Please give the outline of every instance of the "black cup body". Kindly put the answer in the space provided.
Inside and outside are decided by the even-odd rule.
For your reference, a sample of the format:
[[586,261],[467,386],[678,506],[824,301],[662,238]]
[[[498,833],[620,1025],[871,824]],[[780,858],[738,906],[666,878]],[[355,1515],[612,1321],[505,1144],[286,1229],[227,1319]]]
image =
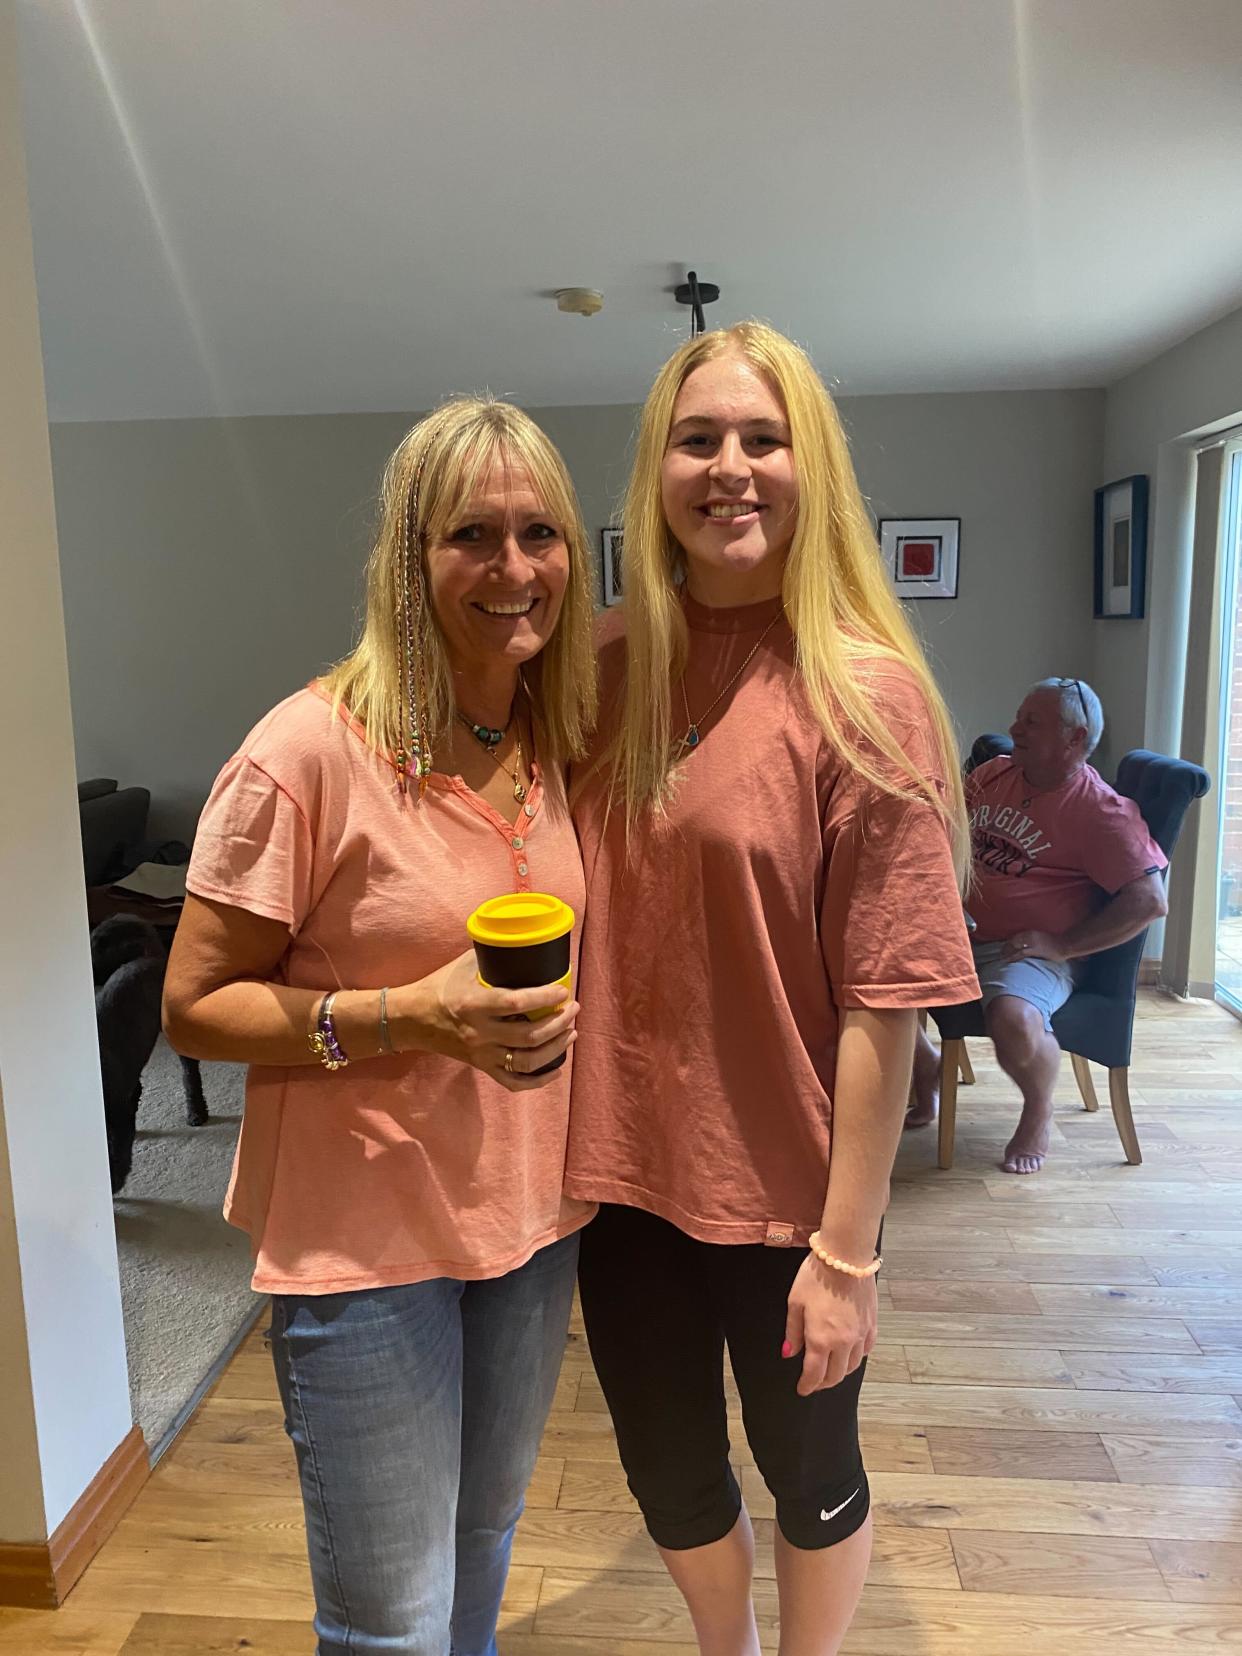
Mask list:
[[[559,938],[536,944],[505,947],[474,942],[480,978],[493,988],[528,988],[557,982],[569,971],[571,938],[568,931]],[[562,1066],[567,1055],[563,1053],[548,1064],[530,1073],[534,1075],[548,1074]]]
[[474,945],[481,979],[494,988],[527,988],[557,982],[570,968],[570,935],[567,931],[561,937],[542,943],[512,947],[504,947],[475,941]]

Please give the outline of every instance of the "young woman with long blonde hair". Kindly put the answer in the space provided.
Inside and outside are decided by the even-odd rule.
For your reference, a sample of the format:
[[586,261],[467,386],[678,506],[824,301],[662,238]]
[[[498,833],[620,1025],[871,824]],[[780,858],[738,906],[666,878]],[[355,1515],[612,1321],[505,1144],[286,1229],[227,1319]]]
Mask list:
[[181,1053],[249,1064],[244,1119],[225,1213],[252,1236],[255,1290],[273,1295],[272,1352],[301,1482],[315,1595],[318,1656],[380,1650],[406,1656],[492,1656],[512,1537],[563,1355],[580,1230],[593,1210],[562,1194],[570,1067],[545,1071],[573,1042],[575,1003],[538,1022],[517,1015],[564,1002],[560,986],[504,991],[481,986],[465,923],[478,903],[506,892],[548,891],[582,912],[582,869],[562,783],[566,762],[582,752],[596,706],[589,553],[568,472],[553,445],[522,411],[485,398],[448,403],[407,433],[386,468],[362,640],[344,663],[267,714],[222,771],[200,821],[165,989],[165,1028]]
[[947,712],[884,573],[835,408],[805,354],[771,328],[750,322],[688,342],[662,369],[644,408],[624,517],[624,613],[601,647],[603,718],[594,758],[572,790],[588,890],[567,1181],[569,1195],[604,1204],[584,1236],[579,1277],[587,1330],[632,1490],[691,1613],[703,1656],[756,1656],[759,1645],[750,1593],[753,1535],[729,1462],[721,1356],[727,1345],[755,1461],[775,1499],[782,1656],[829,1656],[838,1650],[860,1595],[870,1553],[869,1494],[857,1440],[858,1393],[877,1328],[876,1251],[907,1098],[917,1007],[971,999],[977,992],[958,892],[968,847],[961,786]]

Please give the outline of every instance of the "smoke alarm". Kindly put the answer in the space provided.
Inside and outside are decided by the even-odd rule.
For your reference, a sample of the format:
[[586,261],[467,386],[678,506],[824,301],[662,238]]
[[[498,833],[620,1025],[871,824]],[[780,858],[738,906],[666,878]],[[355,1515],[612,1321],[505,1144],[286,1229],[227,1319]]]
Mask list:
[[604,302],[604,295],[597,290],[583,287],[571,287],[555,291],[559,311],[590,317],[602,309]]

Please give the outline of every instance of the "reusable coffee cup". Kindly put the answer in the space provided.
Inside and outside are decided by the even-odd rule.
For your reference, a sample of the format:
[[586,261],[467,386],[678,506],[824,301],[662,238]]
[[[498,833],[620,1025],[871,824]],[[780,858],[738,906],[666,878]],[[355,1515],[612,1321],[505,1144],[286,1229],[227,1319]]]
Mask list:
[[[558,897],[538,892],[508,893],[483,902],[467,919],[467,931],[474,945],[480,983],[491,988],[524,988],[552,984],[562,985],[568,997],[572,981],[570,961],[571,932],[575,921],[574,911]],[[553,1015],[560,1007],[556,1005],[524,1014],[531,1022]],[[564,1064],[564,1052],[532,1074],[547,1074]]]

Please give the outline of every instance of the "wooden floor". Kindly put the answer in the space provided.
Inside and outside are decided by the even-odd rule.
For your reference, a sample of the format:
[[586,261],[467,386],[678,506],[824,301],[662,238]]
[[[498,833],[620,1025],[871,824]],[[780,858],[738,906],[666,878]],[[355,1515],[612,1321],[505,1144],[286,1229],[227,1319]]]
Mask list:
[[[863,1396],[863,1419],[878,1520],[875,1564],[848,1650],[858,1656],[1125,1656],[1242,1650],[1242,1023],[1206,1004],[1182,1005],[1147,994],[1143,1001],[1133,1074],[1134,1111],[1147,1162],[1137,1170],[1123,1164],[1109,1113],[1084,1114],[1065,1065],[1051,1160],[1038,1178],[1003,1176],[995,1166],[1016,1112],[984,1042],[971,1043],[978,1084],[959,1093],[958,1164],[951,1174],[935,1170],[933,1131],[905,1143],[886,1238],[881,1341]],[[7,1656],[310,1656],[310,1601],[300,1508],[268,1360],[256,1336],[234,1362],[69,1601],[56,1615],[0,1611],[0,1651]],[[686,1618],[649,1545],[618,1468],[606,1413],[579,1332],[574,1333],[516,1547],[500,1642],[503,1656],[695,1656]],[[776,1606],[771,1555],[772,1506],[737,1432],[736,1458],[762,1545],[755,1597],[766,1649],[775,1649]]]

